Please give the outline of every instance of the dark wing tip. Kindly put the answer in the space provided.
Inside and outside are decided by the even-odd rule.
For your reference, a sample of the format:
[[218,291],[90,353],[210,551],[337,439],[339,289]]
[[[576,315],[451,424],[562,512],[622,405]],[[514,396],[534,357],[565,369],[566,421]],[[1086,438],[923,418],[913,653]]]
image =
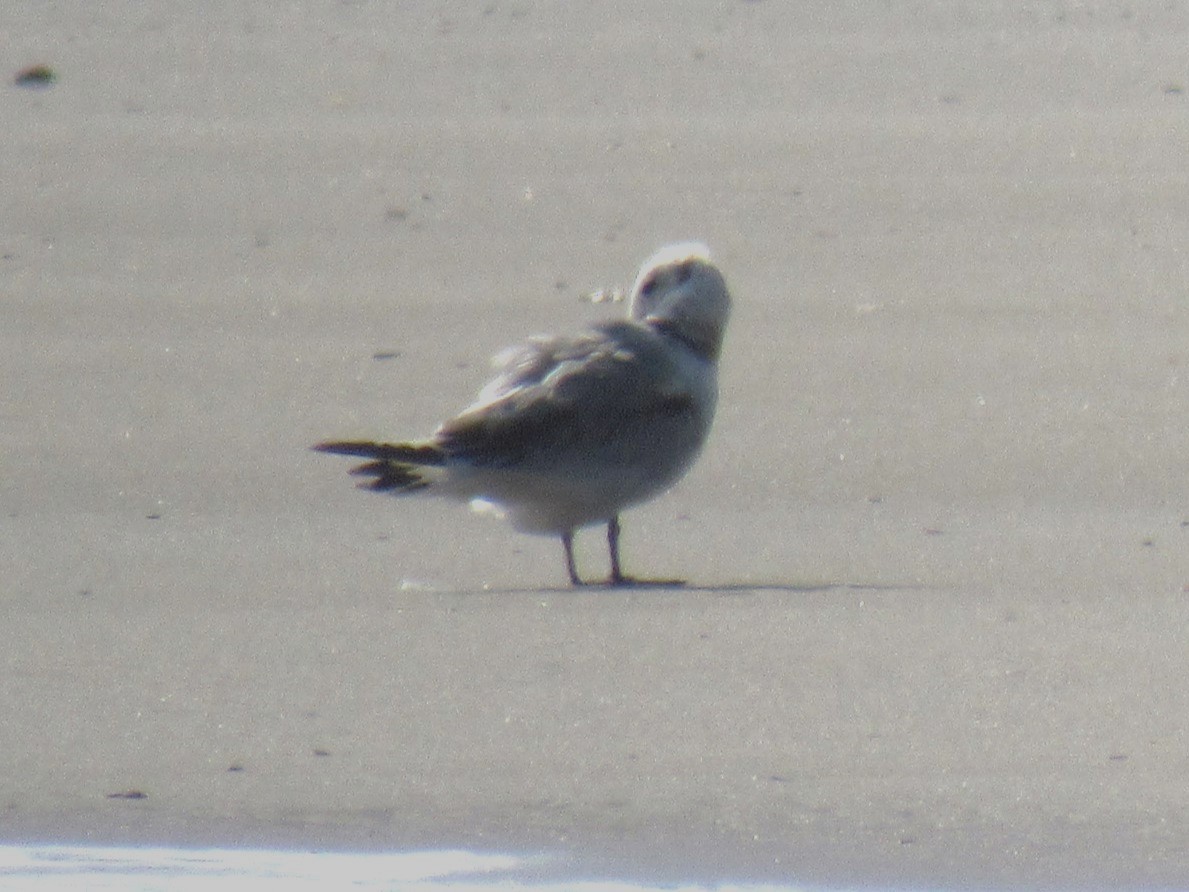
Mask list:
[[411,444],[388,444],[369,441],[328,441],[314,444],[311,449],[319,452],[370,459],[363,464],[352,468],[350,472],[354,476],[370,478],[359,483],[360,488],[381,492],[409,492],[427,487],[430,481],[419,472],[419,465],[441,465],[445,461],[442,452],[436,446]]
[[359,457],[375,457],[381,452],[381,444],[370,441],[325,441],[313,445],[311,449],[318,452]]
[[350,472],[353,476],[373,477],[359,484],[360,488],[381,492],[395,491],[407,492],[427,487],[428,483],[412,466],[380,460],[354,467]]

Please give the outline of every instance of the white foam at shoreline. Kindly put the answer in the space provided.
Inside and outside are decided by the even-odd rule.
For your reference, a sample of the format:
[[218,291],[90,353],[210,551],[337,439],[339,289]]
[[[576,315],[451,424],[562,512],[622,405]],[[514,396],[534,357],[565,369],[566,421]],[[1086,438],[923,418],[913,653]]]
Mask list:
[[655,886],[624,881],[554,881],[537,883],[514,879],[514,872],[540,864],[545,858],[453,850],[400,853],[325,853],[248,849],[77,846],[49,844],[45,845],[0,845],[0,890],[25,890],[79,888],[125,892],[184,892],[210,889],[215,882],[220,892],[284,890],[386,890],[390,892],[477,892],[495,889],[513,892],[686,892],[799,892],[793,886],[732,884],[712,886],[693,884]]

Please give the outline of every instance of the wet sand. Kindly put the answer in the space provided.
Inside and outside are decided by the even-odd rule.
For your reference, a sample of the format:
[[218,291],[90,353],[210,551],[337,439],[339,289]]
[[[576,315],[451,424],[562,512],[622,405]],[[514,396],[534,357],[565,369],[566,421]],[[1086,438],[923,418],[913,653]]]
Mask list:
[[[0,357],[0,655],[0,839],[397,849],[425,846],[572,851],[590,873],[936,887],[1091,888],[1189,885],[1188,833],[1189,408],[1189,218],[1184,214],[1189,107],[1183,50],[1189,15],[1096,3],[991,9],[977,2],[873,9],[769,2],[724,4],[290,5],[237,11],[13,8],[0,42],[9,70],[46,62],[59,74],[52,88],[1,88]],[[580,301],[591,289],[626,284],[653,248],[680,237],[707,241],[736,294],[715,434],[699,465],[673,493],[624,517],[627,570],[691,580],[685,591],[567,591],[558,543],[522,536],[453,504],[386,500],[353,491],[344,464],[306,450],[325,436],[418,436],[468,401],[486,377],[486,357],[529,332],[570,328],[619,310]],[[601,537],[593,530],[578,540],[585,572],[602,570]]]

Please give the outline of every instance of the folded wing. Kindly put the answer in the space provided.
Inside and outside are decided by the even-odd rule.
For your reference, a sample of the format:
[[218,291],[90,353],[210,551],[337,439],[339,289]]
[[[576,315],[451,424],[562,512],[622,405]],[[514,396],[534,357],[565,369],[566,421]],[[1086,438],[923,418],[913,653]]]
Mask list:
[[548,470],[549,465],[569,465],[577,458],[597,466],[642,460],[660,443],[698,439],[708,420],[686,376],[682,376],[669,347],[647,328],[630,323],[610,323],[576,338],[538,338],[500,356],[500,375],[483,390],[477,403],[440,427],[433,440],[449,459],[460,459],[476,467]]

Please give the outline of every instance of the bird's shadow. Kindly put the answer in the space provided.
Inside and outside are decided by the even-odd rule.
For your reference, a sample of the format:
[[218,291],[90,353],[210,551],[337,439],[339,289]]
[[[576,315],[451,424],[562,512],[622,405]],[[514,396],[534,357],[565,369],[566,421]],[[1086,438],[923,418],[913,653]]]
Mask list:
[[831,582],[782,583],[774,582],[740,582],[717,584],[697,584],[667,580],[649,581],[645,580],[626,584],[590,583],[578,586],[549,586],[537,588],[483,588],[479,590],[457,591],[452,594],[479,594],[512,595],[519,594],[598,597],[619,594],[637,595],[694,593],[739,596],[762,593],[815,594],[836,591],[885,592],[922,590],[927,587],[918,584]]

